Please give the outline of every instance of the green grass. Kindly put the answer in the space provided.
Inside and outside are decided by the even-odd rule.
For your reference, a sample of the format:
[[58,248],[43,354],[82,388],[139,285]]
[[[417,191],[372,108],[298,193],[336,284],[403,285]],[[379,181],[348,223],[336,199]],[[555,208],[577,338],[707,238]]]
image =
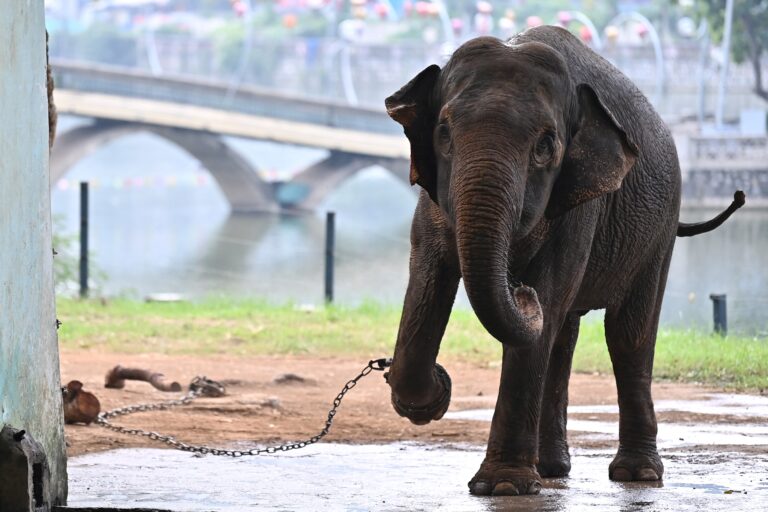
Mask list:
[[[274,305],[258,301],[223,299],[208,299],[200,302],[148,303],[122,299],[100,302],[58,298],[58,318],[64,322],[59,332],[60,345],[66,349],[91,349],[110,352],[137,353],[261,355],[266,354],[299,354],[320,356],[341,354],[375,358],[392,354],[400,313],[400,308],[369,303],[354,307],[335,306],[306,312],[291,305]],[[737,389],[768,389],[768,340],[730,336],[726,338],[694,331],[663,328],[659,331],[654,370],[657,379],[707,383]],[[470,310],[455,310],[452,315],[441,349],[441,356],[465,359],[482,364],[497,365],[501,354],[500,344],[487,334]],[[602,323],[599,319],[590,318],[583,320],[573,365],[574,371],[611,373],[611,365],[605,344]]]

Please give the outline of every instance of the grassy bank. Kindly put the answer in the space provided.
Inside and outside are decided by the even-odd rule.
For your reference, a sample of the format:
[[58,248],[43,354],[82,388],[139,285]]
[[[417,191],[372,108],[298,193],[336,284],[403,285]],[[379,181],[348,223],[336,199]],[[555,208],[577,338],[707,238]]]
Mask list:
[[[358,355],[364,358],[385,356],[391,353],[396,335],[400,312],[397,308],[369,303],[354,308],[334,307],[304,312],[290,305],[277,306],[255,301],[209,300],[197,303],[147,303],[125,300],[111,300],[106,303],[59,298],[57,303],[58,315],[63,324],[59,332],[61,347],[68,349],[89,349],[127,353],[153,352],[206,355],[213,354],[254,355],[261,354]],[[738,389],[768,389],[768,341],[739,337],[722,337],[685,330],[662,328],[659,333],[656,353],[655,374],[656,378],[722,385]],[[452,315],[441,350],[443,356],[470,359],[480,363],[499,364],[501,346],[487,334],[471,311],[457,310]],[[574,362],[574,371],[611,373],[611,366],[604,340],[602,322],[596,319],[583,320]]]

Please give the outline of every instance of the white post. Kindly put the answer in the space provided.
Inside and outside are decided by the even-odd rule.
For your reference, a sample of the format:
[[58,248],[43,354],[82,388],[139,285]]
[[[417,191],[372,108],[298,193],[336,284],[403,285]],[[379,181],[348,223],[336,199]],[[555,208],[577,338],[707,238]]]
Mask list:
[[724,34],[722,46],[723,48],[723,63],[721,69],[719,86],[718,87],[718,93],[716,115],[716,127],[719,132],[723,129],[724,106],[725,102],[726,84],[730,59],[731,38],[733,14],[733,0],[727,0],[726,4]]

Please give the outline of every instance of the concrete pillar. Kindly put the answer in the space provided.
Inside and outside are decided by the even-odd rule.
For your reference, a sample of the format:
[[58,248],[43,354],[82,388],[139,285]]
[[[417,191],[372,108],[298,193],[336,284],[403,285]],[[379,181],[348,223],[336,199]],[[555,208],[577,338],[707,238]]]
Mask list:
[[[6,426],[25,431],[42,447],[50,476],[48,485],[37,488],[45,491],[48,505],[65,504],[67,490],[66,467],[53,283],[48,162],[48,108],[46,90],[46,62],[43,0],[2,0],[0,6],[0,143],[0,429]],[[10,475],[0,473],[0,483]],[[46,467],[36,466],[44,475]]]

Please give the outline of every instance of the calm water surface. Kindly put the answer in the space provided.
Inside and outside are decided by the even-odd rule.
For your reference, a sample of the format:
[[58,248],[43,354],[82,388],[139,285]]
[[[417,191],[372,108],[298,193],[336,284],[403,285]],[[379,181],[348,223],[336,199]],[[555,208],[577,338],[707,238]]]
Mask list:
[[[99,285],[102,294],[140,296],[160,292],[176,292],[195,297],[227,294],[301,303],[322,303],[323,289],[324,210],[337,211],[337,238],[336,297],[340,303],[355,303],[367,299],[398,304],[402,301],[408,277],[409,227],[417,196],[382,168],[369,168],[341,186],[315,215],[230,215],[226,200],[206,171],[179,149],[151,135],[134,135],[115,141],[80,162],[53,190],[52,199],[57,232],[73,235],[78,233],[78,180],[91,180],[91,247],[95,265],[107,277]],[[709,329],[712,321],[710,293],[727,293],[730,330],[768,335],[768,212],[744,209],[715,233],[677,241],[670,272],[661,323]],[[326,155],[323,151],[236,140],[229,141],[267,176],[285,178]],[[682,220],[701,220],[712,216],[714,211],[685,209]],[[463,291],[457,300],[459,307],[469,307]],[[62,131],[73,123],[65,118]]]

